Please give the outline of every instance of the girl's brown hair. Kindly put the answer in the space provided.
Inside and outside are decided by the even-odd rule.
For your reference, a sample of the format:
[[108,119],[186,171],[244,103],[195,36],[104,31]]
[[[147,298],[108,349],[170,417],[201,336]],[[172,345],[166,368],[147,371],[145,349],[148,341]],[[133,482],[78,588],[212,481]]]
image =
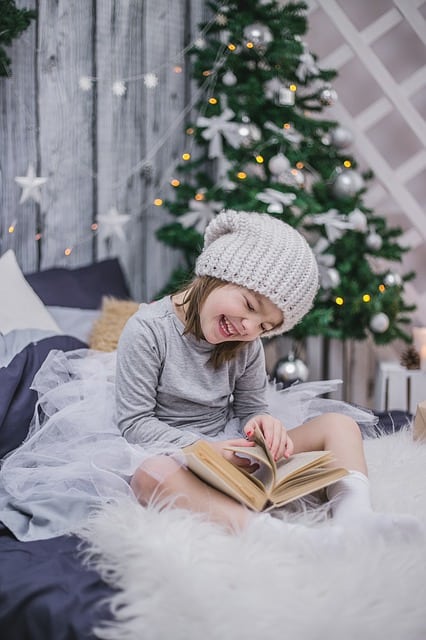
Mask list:
[[[185,306],[185,329],[184,334],[192,333],[197,339],[204,339],[201,327],[199,315],[202,306],[210,293],[217,288],[222,287],[230,283],[210,276],[198,276],[177,293],[184,293],[183,301],[180,306]],[[243,341],[234,341],[221,343],[215,346],[210,357],[209,362],[216,370],[225,362],[230,360],[235,357],[237,353],[246,343]]]

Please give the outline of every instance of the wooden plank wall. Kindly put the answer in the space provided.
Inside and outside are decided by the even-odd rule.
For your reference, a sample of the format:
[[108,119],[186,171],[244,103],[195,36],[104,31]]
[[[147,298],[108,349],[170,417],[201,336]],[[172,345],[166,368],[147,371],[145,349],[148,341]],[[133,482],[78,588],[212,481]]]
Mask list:
[[[190,98],[191,85],[184,73],[176,73],[173,68],[184,60],[178,55],[197,33],[197,25],[205,16],[204,3],[198,0],[17,0],[17,6],[38,9],[38,18],[11,47],[12,77],[0,80],[0,254],[12,247],[24,272],[57,266],[80,266],[105,257],[118,255],[127,274],[133,296],[138,299],[151,299],[165,282],[179,256],[155,240],[154,231],[167,220],[167,212],[151,203],[157,195],[166,196],[174,165],[183,147],[184,120],[177,120]],[[113,208],[131,218],[124,228],[125,241],[116,236],[108,238],[90,229],[93,222]],[[49,178],[41,190],[42,197],[40,205],[31,199],[19,204],[22,191],[13,178],[26,175],[29,164],[33,164],[37,175]],[[155,71],[160,81],[153,91],[144,86],[143,74]],[[127,88],[124,96],[115,95],[112,90],[113,82],[122,80]],[[94,79],[90,91],[81,90],[79,79],[85,76]],[[69,256],[64,255],[67,248],[73,249]]]

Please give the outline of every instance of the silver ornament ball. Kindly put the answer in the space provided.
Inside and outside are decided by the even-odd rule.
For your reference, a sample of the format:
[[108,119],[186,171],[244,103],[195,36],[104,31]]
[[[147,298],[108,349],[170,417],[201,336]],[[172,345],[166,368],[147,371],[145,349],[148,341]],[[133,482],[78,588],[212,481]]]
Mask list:
[[334,130],[330,131],[330,138],[333,145],[338,148],[341,149],[345,148],[352,144],[353,140],[352,132],[345,128],[338,125]]
[[229,70],[222,76],[222,81],[225,86],[234,86],[237,82],[237,78],[233,72]]
[[271,158],[268,163],[268,167],[270,171],[273,175],[281,175],[286,172],[290,170],[290,162],[284,154],[280,153]]
[[289,354],[277,362],[274,372],[274,379],[284,385],[289,385],[297,381],[304,382],[307,380],[309,373],[308,367],[301,359],[296,357],[292,351]]
[[337,198],[349,198],[354,197],[359,190],[363,188],[364,184],[364,181],[361,175],[353,169],[345,169],[338,173],[332,184],[332,194]]
[[392,272],[388,272],[384,278],[384,284],[388,287],[395,286],[399,286],[402,284],[402,280],[401,276],[397,273]]
[[322,105],[326,106],[330,106],[336,103],[338,99],[338,95],[336,91],[332,87],[328,86],[326,86],[321,90],[320,95],[320,101]]
[[370,327],[373,332],[378,333],[382,333],[386,332],[389,327],[390,323],[389,317],[384,312],[379,312],[372,317],[370,321]]
[[241,143],[243,147],[249,147],[252,143],[257,142],[261,139],[261,131],[257,126],[249,122],[241,124],[238,130],[239,134],[241,138]]
[[267,48],[266,47],[273,39],[272,33],[269,28],[265,25],[261,23],[254,23],[244,28],[244,31],[243,31],[245,43],[252,43],[256,49],[262,50]]

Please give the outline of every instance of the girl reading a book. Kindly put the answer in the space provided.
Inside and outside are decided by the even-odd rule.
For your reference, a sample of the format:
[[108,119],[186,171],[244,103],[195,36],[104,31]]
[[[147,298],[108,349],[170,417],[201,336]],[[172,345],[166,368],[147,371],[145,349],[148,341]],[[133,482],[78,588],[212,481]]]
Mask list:
[[[196,263],[194,280],[182,291],[140,309],[128,322],[119,342],[117,372],[117,405],[119,426],[125,438],[132,443],[164,445],[165,450],[184,447],[201,438],[209,439],[218,452],[234,464],[253,469],[248,458],[237,456],[225,448],[231,445],[246,447],[249,453],[255,426],[260,428],[275,460],[303,451],[330,450],[335,455],[335,465],[346,467],[351,473],[328,488],[334,522],[368,527],[388,535],[395,531],[406,533],[416,524],[410,517],[394,517],[373,513],[361,434],[348,405],[340,404],[349,415],[330,412],[310,418],[309,402],[294,399],[299,406],[292,409],[292,393],[282,394],[280,415],[271,415],[268,406],[268,384],[261,338],[282,334],[296,325],[310,309],[318,288],[318,272],[315,258],[307,242],[294,228],[266,214],[223,211],[206,228],[204,248]],[[176,506],[205,514],[211,520],[237,530],[272,517],[253,514],[234,500],[200,480],[174,455],[159,455],[147,459],[132,476],[131,486],[143,506],[156,499],[171,501]],[[297,409],[303,424],[287,431]]]
[[[219,454],[250,472],[254,469],[246,457],[236,456],[226,448],[237,444],[250,451],[255,427],[260,429],[273,457],[278,460],[302,451],[330,450],[335,456],[335,465],[346,467],[351,473],[328,488],[335,531],[345,529],[338,524],[366,528],[383,534],[408,536],[419,527],[413,518],[372,513],[361,433],[355,419],[371,421],[371,415],[350,405],[314,397],[329,389],[322,383],[307,383],[281,392],[273,390],[267,379],[261,338],[282,334],[296,325],[310,309],[318,288],[318,272],[315,258],[307,242],[294,228],[266,214],[223,211],[207,226],[203,250],[196,263],[194,279],[184,290],[150,304],[143,304],[128,322],[122,334],[117,352],[103,353],[83,349],[66,353],[51,351],[32,383],[39,397],[28,439],[2,462],[0,473],[0,519],[21,541],[60,535],[80,528],[92,510],[115,497],[126,495],[146,505],[154,501],[197,512],[235,532],[248,527],[273,527],[281,531],[291,526],[267,514],[253,513],[233,499],[203,482],[186,467],[182,449],[200,439],[207,439]],[[302,527],[314,533],[316,528]]]

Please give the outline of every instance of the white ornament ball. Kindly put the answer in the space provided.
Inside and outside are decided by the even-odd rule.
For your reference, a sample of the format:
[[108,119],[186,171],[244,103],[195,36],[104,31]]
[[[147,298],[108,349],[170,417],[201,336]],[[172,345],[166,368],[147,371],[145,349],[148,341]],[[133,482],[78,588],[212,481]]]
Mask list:
[[257,142],[261,139],[261,132],[259,128],[252,123],[248,122],[240,125],[238,131],[241,138],[241,143],[243,147],[249,147],[252,143]]
[[361,175],[352,169],[347,169],[340,172],[335,179],[332,185],[332,193],[337,198],[350,198],[356,195],[356,194],[364,185],[364,181]]
[[229,70],[223,75],[222,79],[223,83],[227,86],[234,86],[237,82],[237,78],[233,72]]
[[251,42],[257,50],[258,49],[263,50],[273,39],[272,33],[269,28],[265,25],[261,23],[256,23],[246,26],[243,33],[246,44],[247,43]]
[[369,249],[376,251],[380,250],[382,246],[383,242],[382,238],[380,235],[375,232],[372,232],[367,236],[366,240],[366,244]]
[[330,138],[335,147],[342,149],[347,147],[352,144],[353,140],[353,135],[351,131],[343,127],[339,126],[334,129],[335,130],[330,131]]
[[372,317],[370,321],[370,329],[376,333],[382,333],[386,332],[389,327],[390,322],[388,317],[384,312],[379,312]]
[[281,175],[290,170],[290,162],[284,154],[280,153],[270,159],[268,165],[270,172],[275,175]]
[[401,277],[398,273],[390,272],[385,276],[384,280],[384,284],[389,287],[394,286],[400,286],[402,283],[402,279]]

